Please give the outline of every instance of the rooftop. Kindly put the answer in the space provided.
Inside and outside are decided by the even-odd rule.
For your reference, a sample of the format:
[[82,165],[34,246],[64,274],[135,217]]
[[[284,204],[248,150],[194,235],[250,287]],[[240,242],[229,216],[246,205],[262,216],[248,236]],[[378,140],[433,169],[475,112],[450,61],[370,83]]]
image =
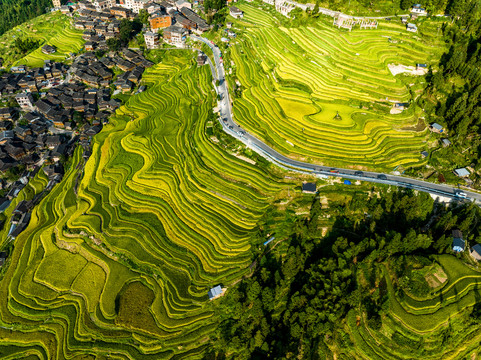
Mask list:
[[458,168],[460,169],[455,169],[454,171],[457,176],[462,177],[466,177],[470,175],[470,172],[465,168]]
[[222,294],[222,287],[219,285],[217,285],[209,290],[208,295],[210,300],[211,300]]

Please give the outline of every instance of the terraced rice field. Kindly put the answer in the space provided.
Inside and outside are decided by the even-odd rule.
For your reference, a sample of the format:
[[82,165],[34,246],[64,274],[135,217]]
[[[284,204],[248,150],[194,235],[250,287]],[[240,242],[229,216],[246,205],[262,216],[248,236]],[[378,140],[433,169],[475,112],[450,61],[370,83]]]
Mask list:
[[[56,12],[40,16],[28,22],[18,26],[9,31],[0,37],[0,54],[5,60],[5,66],[20,64],[34,67],[39,66],[43,66],[44,60],[49,59],[57,61],[62,61],[68,58],[70,53],[76,53],[81,50],[85,41],[82,38],[82,31],[74,29],[71,23],[72,19],[60,13]],[[23,39],[27,38],[40,41],[39,47],[25,56],[18,53],[14,48],[15,40],[19,37]],[[56,53],[47,55],[41,52],[41,47],[46,44],[56,46],[58,51]]]
[[375,169],[391,169],[396,165],[413,166],[423,164],[420,153],[425,147],[427,130],[415,131],[405,129],[417,125],[420,109],[414,110],[414,106],[401,114],[391,115],[389,111],[394,102],[409,102],[416,90],[409,85],[417,80],[400,76],[394,77],[387,68],[390,63],[409,65],[420,63],[436,63],[444,48],[436,34],[436,27],[428,24],[420,26],[420,34],[414,35],[407,32],[401,24],[382,23],[378,30],[362,30],[358,28],[350,33],[333,27],[330,23],[320,21],[313,25],[288,28],[282,26],[274,16],[249,4],[243,4],[239,6],[245,13],[243,19],[234,21],[238,39],[230,42],[235,44],[226,51],[227,56],[235,63],[230,85],[234,86],[234,78],[241,82],[242,96],[234,101],[234,113],[236,121],[281,152],[291,157],[330,165],[353,166]]
[[30,225],[16,240],[11,262],[0,289],[0,358],[17,358],[28,355],[43,359],[70,358],[88,358],[88,354],[120,359],[198,358],[215,326],[214,307],[207,299],[207,290],[216,284],[228,285],[246,272],[251,261],[249,249],[256,232],[256,223],[267,207],[287,185],[275,176],[228,153],[206,134],[207,119],[213,104],[214,96],[209,67],[197,68],[192,51],[168,55],[162,63],[146,71],[144,77],[148,90],[130,99],[95,138],[91,158],[86,162],[78,189],[75,184],[82,160],[81,151],[75,153],[73,163],[60,184],[35,208]]
[[388,280],[389,306],[386,314],[383,318],[383,325],[379,331],[367,326],[366,319],[362,319],[358,325],[355,311],[351,311],[348,316],[346,327],[352,341],[350,350],[342,350],[341,358],[372,359],[410,359],[414,358],[443,359],[475,358],[472,354],[480,351],[479,347],[481,336],[479,329],[479,320],[470,315],[475,304],[479,304],[481,298],[479,286],[481,279],[481,273],[469,267],[452,255],[440,255],[438,261],[447,276],[447,280],[424,299],[416,299],[405,294],[401,297],[395,290],[392,283]]

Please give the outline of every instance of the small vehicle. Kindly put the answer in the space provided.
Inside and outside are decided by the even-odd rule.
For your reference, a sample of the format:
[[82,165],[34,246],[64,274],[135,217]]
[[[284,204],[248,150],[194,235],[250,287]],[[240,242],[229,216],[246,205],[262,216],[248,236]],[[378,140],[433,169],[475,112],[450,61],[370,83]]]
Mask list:
[[333,168],[328,171],[331,173],[339,173],[339,170]]
[[456,191],[455,194],[455,196],[460,198],[467,199],[467,194],[464,192],[460,191]]
[[231,125],[230,124],[229,129],[233,130],[233,126]]
[[364,173],[361,171],[355,171],[354,174],[356,176],[364,176]]
[[243,130],[242,130],[240,131],[239,132],[240,135],[244,135],[247,133]]
[[383,180],[387,180],[387,176],[384,174],[380,174],[376,177],[379,179]]

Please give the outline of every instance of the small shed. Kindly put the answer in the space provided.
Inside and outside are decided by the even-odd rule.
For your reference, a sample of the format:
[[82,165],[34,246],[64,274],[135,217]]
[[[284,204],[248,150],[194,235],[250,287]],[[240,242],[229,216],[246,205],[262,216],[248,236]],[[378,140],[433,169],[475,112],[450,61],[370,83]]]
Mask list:
[[417,26],[416,25],[412,23],[408,23],[406,26],[407,31],[413,32],[417,32],[418,30]]
[[451,143],[449,139],[445,138],[441,140],[442,142],[443,147],[447,147],[451,145]]
[[468,177],[470,174],[469,170],[468,170],[465,168],[454,169],[454,174],[458,176],[459,177]]
[[481,245],[479,244],[477,244],[473,246],[471,250],[470,255],[477,261],[481,260]]
[[41,49],[42,53],[47,54],[52,54],[56,52],[56,47],[54,46],[48,45],[44,45]]
[[456,252],[463,252],[465,249],[465,241],[464,241],[462,232],[459,230],[453,230],[452,235],[453,235],[452,250]]
[[437,123],[433,123],[430,125],[430,129],[432,132],[443,133],[444,131],[444,130],[443,126]]
[[208,293],[209,299],[212,300],[222,295],[223,292],[222,289],[221,285],[217,285],[209,290]]
[[417,65],[416,63],[416,70],[422,70],[427,68],[427,64],[418,63]]
[[426,151],[422,151],[421,154],[422,158],[424,158],[428,157],[429,153]]
[[316,184],[311,182],[307,182],[309,183],[303,183],[302,188],[302,192],[304,193],[308,193],[315,194],[317,191]]

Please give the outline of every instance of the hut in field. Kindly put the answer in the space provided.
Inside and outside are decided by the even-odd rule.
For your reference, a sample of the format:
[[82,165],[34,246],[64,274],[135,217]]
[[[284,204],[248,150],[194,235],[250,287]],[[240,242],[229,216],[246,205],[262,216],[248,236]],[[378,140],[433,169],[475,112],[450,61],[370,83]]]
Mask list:
[[302,192],[305,193],[315,194],[317,191],[316,184],[311,182],[307,182],[302,184]]
[[209,290],[208,293],[209,300],[213,300],[221,296],[223,296],[222,295],[224,291],[221,286],[222,285],[217,285]]
[[465,240],[463,239],[463,235],[461,231],[459,230],[453,230],[452,235],[453,236],[452,249],[455,252],[463,252],[465,249]]

